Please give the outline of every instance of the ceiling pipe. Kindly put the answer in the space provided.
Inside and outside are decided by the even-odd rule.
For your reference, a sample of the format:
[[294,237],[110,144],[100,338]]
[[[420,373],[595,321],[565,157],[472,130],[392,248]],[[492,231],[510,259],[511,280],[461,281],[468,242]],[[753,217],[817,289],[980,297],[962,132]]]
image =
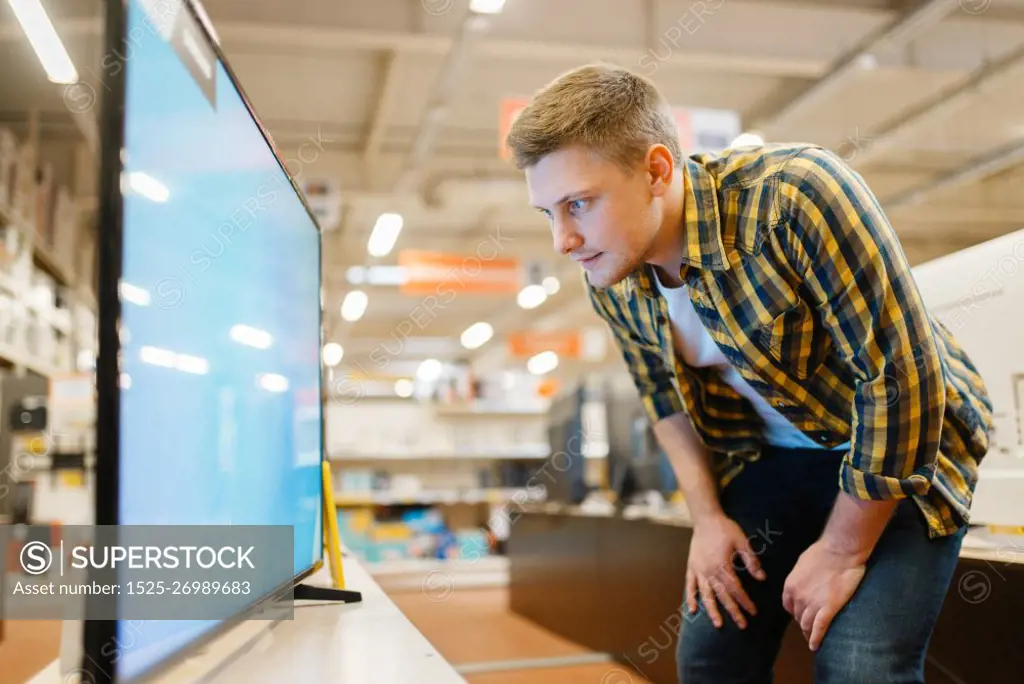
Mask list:
[[887,43],[903,43],[939,22],[959,6],[959,0],[924,0],[912,9],[894,19],[868,35],[836,59],[826,73],[816,80],[794,99],[777,107],[775,111],[751,117],[754,122],[748,129],[761,131],[769,138],[773,137],[779,128],[792,118],[827,99],[853,74],[874,64],[874,58],[871,53]]
[[967,107],[973,99],[986,93],[1001,77],[1005,77],[1011,70],[1024,64],[1024,44],[998,59],[990,62],[986,61],[953,87],[945,89],[904,114],[898,120],[885,123],[882,127],[865,135],[854,142],[856,149],[849,155],[851,164],[861,165],[868,164],[893,147],[898,141],[907,137],[911,131],[952,114]]
[[1019,140],[965,166],[943,175],[936,179],[881,202],[887,212],[921,203],[926,198],[936,193],[989,177],[1024,162],[1024,141]]
[[449,114],[456,90],[465,80],[474,50],[489,26],[488,19],[470,10],[463,19],[434,86],[432,94],[418,129],[406,167],[396,183],[395,191],[398,195],[416,191],[422,179],[423,169],[430,156],[437,138]]

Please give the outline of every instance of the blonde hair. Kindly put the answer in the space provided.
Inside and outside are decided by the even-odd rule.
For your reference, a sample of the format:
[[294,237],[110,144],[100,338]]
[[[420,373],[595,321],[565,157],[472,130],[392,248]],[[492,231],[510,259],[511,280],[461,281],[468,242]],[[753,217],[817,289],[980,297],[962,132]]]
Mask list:
[[521,170],[534,165],[547,155],[567,146],[579,145],[628,169],[644,158],[651,145],[660,143],[667,147],[677,165],[682,164],[682,153],[675,121],[668,104],[651,81],[622,67],[606,64],[588,64],[562,74],[542,89],[516,119],[506,139],[517,167]]

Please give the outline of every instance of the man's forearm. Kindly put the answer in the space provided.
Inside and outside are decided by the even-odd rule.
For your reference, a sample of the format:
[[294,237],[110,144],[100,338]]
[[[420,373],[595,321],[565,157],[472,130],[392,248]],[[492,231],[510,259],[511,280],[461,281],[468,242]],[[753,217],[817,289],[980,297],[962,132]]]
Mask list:
[[718,495],[718,488],[706,450],[687,416],[681,412],[659,421],[654,425],[654,433],[674,470],[680,487],[683,492],[690,515],[695,523],[706,517],[722,513]]
[[820,540],[828,550],[838,554],[857,557],[862,562],[867,560],[873,550],[899,502],[895,500],[875,501],[860,500],[848,494],[844,491],[840,491]]

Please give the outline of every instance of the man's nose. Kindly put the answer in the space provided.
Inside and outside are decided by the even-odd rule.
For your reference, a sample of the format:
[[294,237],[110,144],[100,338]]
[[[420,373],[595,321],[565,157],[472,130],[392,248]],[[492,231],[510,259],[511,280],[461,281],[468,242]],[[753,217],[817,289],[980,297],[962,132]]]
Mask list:
[[563,255],[568,254],[581,247],[583,242],[582,238],[577,231],[573,222],[556,219],[553,223],[553,245],[556,252]]

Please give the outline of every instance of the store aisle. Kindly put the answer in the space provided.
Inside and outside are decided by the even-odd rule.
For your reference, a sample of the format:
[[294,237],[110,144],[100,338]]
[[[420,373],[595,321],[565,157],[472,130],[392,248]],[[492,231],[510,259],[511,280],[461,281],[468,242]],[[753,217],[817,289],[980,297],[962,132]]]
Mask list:
[[459,589],[442,600],[421,591],[396,591],[389,594],[393,601],[448,661],[463,673],[471,684],[517,684],[523,682],[534,684],[651,684],[636,672],[544,629],[508,610],[508,591],[504,588]]

